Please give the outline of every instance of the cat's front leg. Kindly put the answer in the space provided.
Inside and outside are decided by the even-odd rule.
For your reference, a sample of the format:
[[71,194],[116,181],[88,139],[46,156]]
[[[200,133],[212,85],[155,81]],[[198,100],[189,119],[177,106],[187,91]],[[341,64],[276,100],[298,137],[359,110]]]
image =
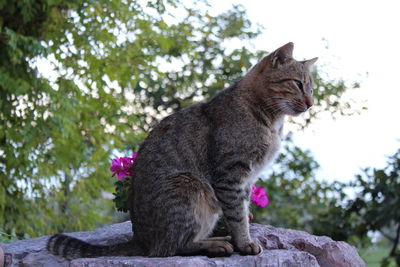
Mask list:
[[261,253],[262,249],[260,245],[252,240],[249,233],[248,212],[248,190],[245,190],[239,187],[238,184],[225,183],[223,184],[215,185],[214,187],[218,200],[220,201],[223,212],[224,219],[229,232],[232,236],[232,240],[236,250],[245,255],[255,255]]

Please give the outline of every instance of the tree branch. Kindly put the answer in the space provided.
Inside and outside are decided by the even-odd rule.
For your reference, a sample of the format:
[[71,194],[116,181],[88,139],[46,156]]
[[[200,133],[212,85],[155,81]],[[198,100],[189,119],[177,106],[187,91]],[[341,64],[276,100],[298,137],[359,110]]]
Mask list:
[[393,242],[395,241],[395,238],[386,233],[382,230],[379,230],[380,233],[386,238],[390,241]]
[[398,224],[397,228],[396,235],[393,245],[392,249],[389,255],[392,257],[394,257],[396,253],[397,247],[399,242],[400,236],[400,224]]

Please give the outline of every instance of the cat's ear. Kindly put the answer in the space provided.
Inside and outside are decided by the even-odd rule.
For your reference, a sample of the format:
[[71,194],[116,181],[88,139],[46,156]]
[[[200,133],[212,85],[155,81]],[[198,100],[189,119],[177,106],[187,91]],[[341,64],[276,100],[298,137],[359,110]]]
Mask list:
[[290,42],[279,48],[273,52],[264,57],[253,69],[253,72],[257,73],[261,73],[267,66],[273,68],[277,68],[282,65],[291,60],[292,56],[294,44]]
[[318,59],[318,57],[316,57],[314,58],[300,62],[303,63],[306,68],[310,70],[313,65]]
[[272,69],[273,68],[277,68],[289,62],[293,59],[292,55],[293,55],[294,44],[291,42],[290,42],[281,47],[276,50],[269,55]]

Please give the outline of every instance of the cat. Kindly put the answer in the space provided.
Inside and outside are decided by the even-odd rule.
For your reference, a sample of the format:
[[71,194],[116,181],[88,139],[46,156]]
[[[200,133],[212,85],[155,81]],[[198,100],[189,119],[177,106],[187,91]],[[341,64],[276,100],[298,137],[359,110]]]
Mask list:
[[[308,110],[313,104],[313,83],[310,68],[318,58],[297,62],[292,56],[294,43],[288,43],[266,56],[241,79],[219,93],[208,102],[195,104],[179,111],[163,119],[149,134],[140,147],[133,169],[132,184],[128,202],[134,235],[130,242],[108,246],[92,245],[77,239],[60,234],[51,236],[46,246],[50,252],[67,258],[90,257],[110,255],[138,255],[154,257],[164,257],[178,255],[230,256],[235,251],[245,255],[256,255],[262,251],[261,246],[251,238],[249,233],[248,208],[251,186],[256,180],[260,171],[273,160],[279,149],[283,123],[286,115],[296,116]],[[221,216],[224,221],[231,236],[222,237],[209,237]]]

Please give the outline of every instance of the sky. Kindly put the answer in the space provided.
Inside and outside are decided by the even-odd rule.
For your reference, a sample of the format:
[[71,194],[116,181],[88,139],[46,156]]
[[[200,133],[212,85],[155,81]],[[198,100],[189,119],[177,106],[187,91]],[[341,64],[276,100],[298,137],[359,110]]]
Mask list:
[[348,93],[344,97],[352,99],[359,103],[363,101],[368,109],[359,115],[344,117],[334,120],[325,115],[304,131],[298,131],[293,134],[296,144],[303,148],[310,150],[321,166],[318,177],[330,181],[337,180],[345,182],[350,180],[365,167],[384,167],[388,156],[394,154],[400,146],[400,87],[397,77],[400,77],[400,36],[399,32],[400,20],[398,13],[400,2],[383,0],[379,1],[338,0],[334,1],[316,0],[268,0],[264,1],[246,0],[238,0],[224,1],[210,0],[212,11],[217,13],[222,12],[234,4],[240,4],[244,6],[251,21],[263,25],[264,29],[262,33],[254,42],[255,48],[272,51],[290,41],[295,43],[294,57],[298,59],[307,59],[319,56],[318,67],[332,79],[343,79],[350,83],[357,81],[361,83],[361,88]]

